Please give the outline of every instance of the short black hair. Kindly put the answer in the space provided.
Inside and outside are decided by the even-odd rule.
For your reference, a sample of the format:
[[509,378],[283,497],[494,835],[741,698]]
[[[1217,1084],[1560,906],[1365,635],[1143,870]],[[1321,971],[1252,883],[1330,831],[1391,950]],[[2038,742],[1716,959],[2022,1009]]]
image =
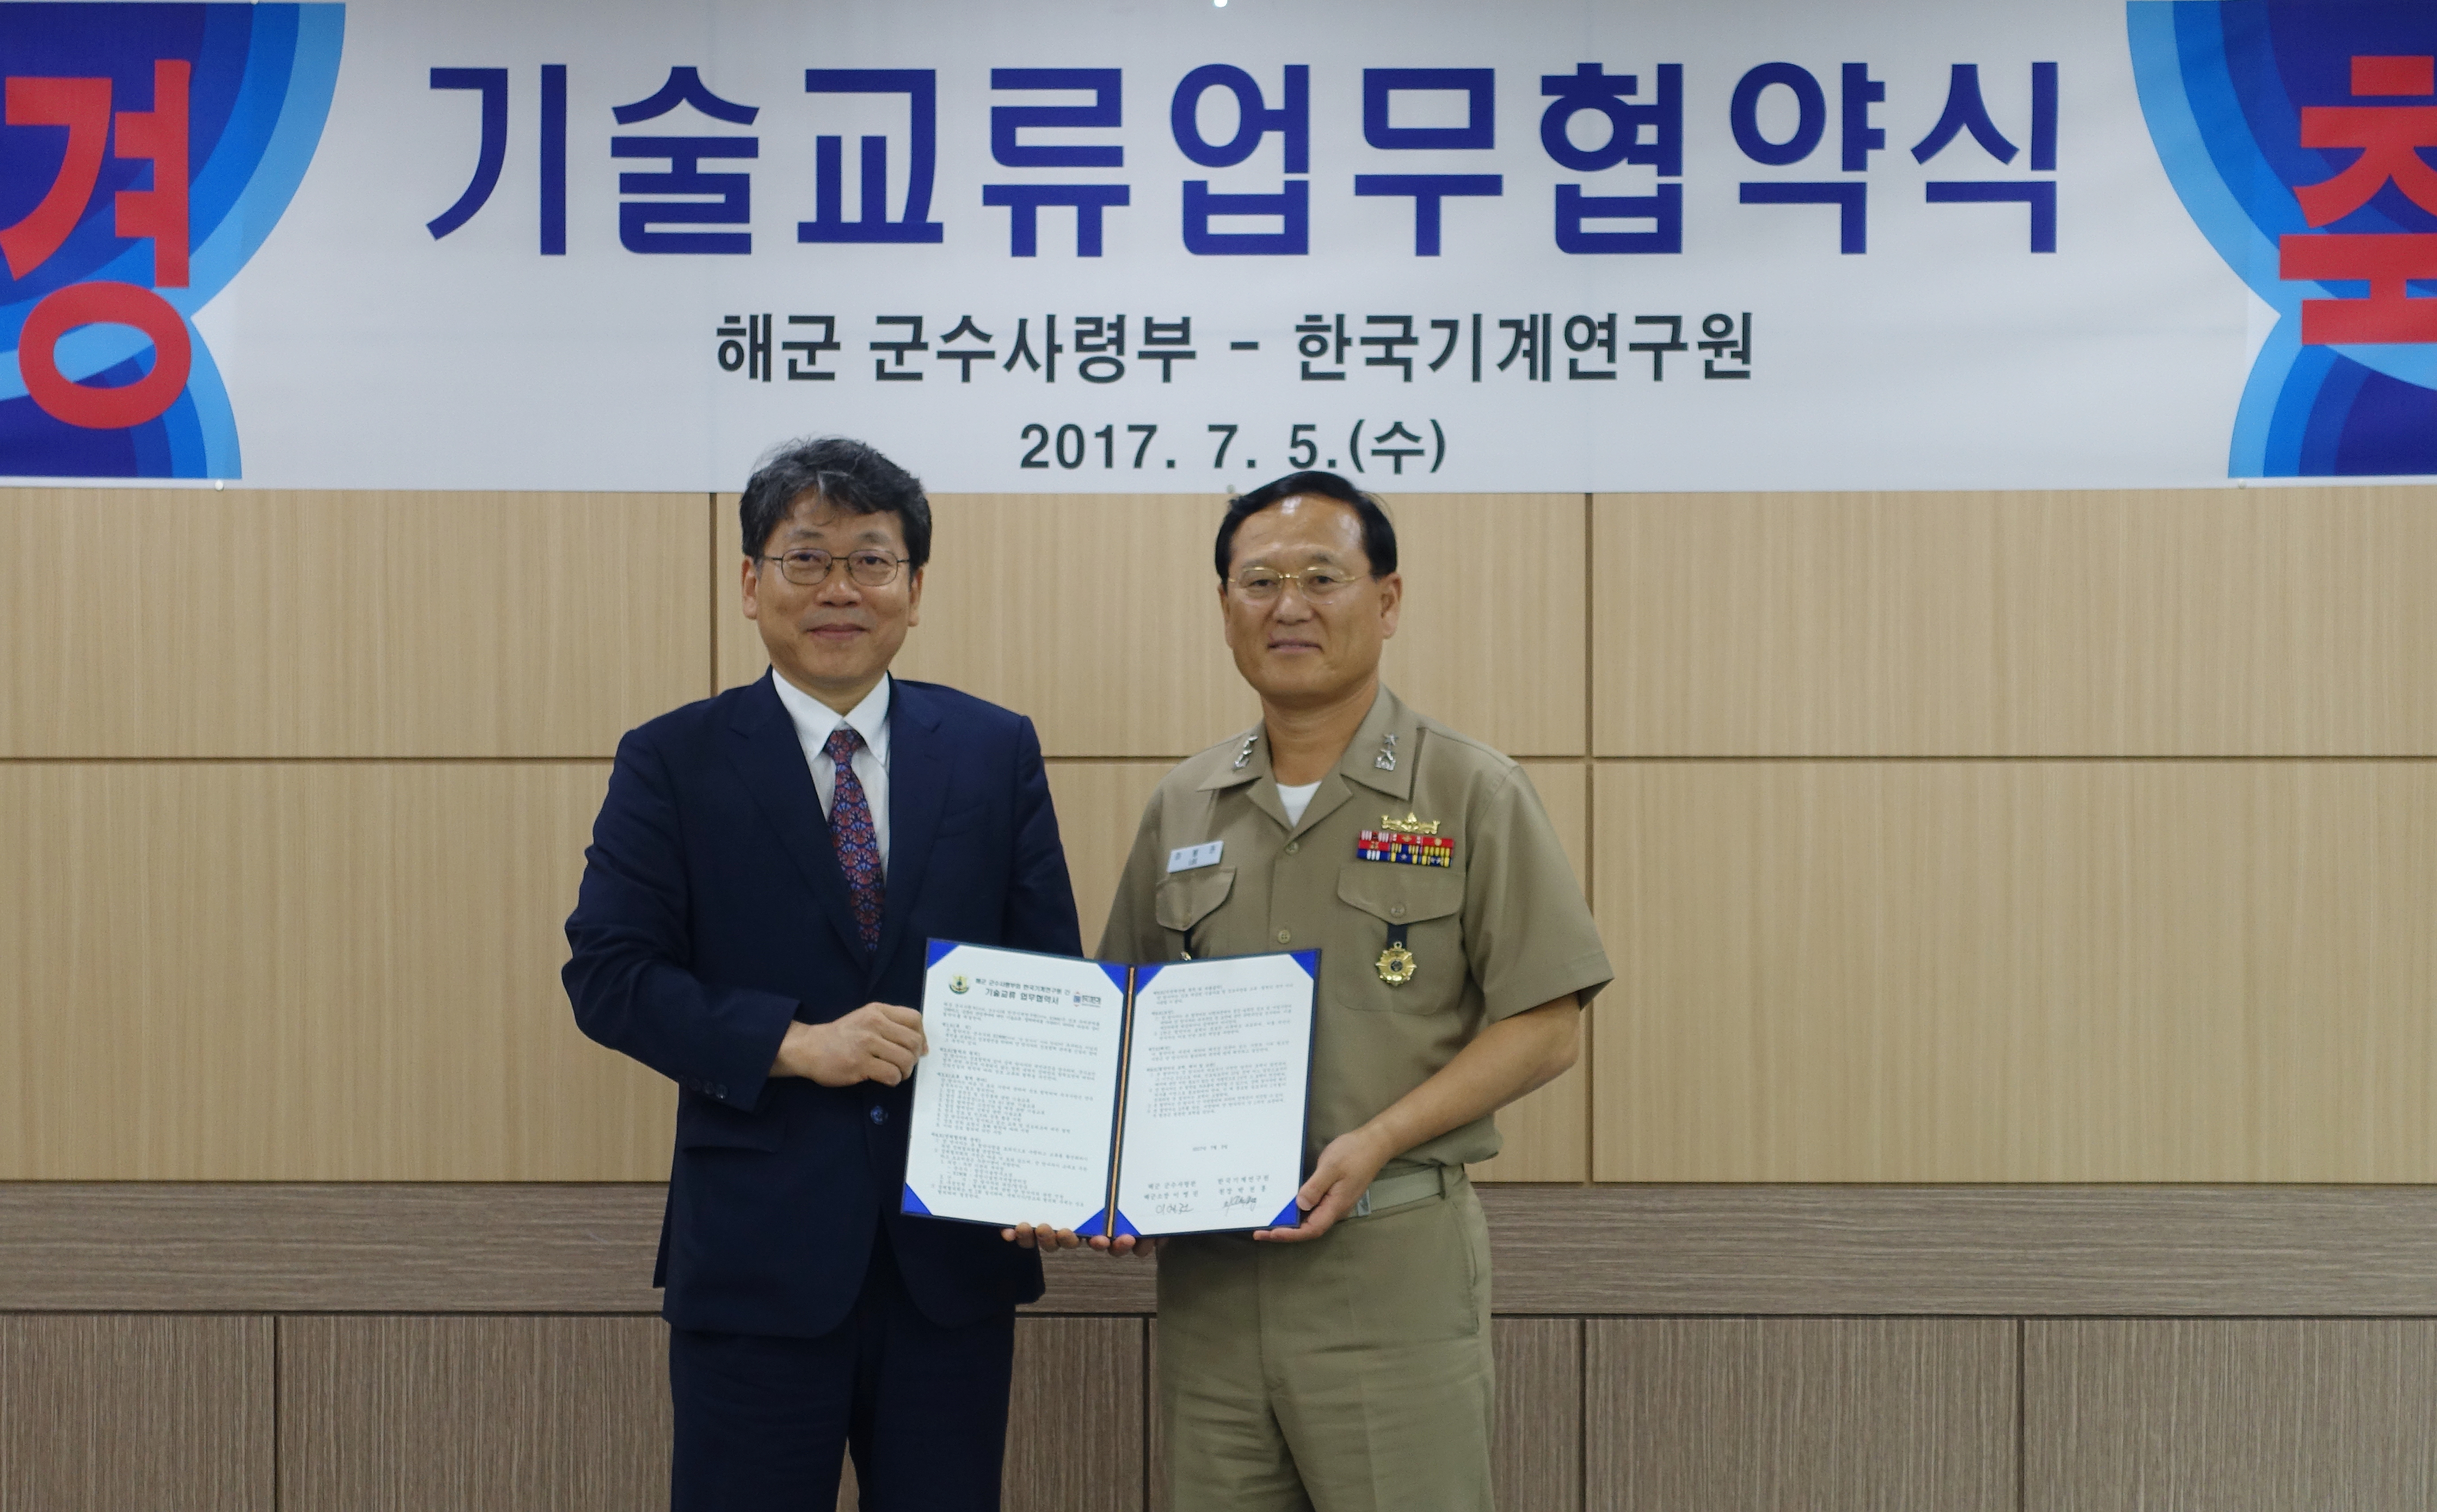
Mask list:
[[759,559],[772,535],[789,516],[797,501],[811,493],[849,515],[894,513],[899,519],[911,570],[920,572],[930,554],[932,525],[929,503],[919,479],[864,443],[839,436],[786,442],[764,455],[745,487],[739,506],[744,555]]
[[1216,538],[1215,558],[1218,575],[1223,582],[1230,574],[1233,542],[1243,520],[1293,495],[1320,495],[1351,506],[1361,522],[1365,554],[1373,576],[1385,576],[1397,571],[1397,547],[1394,524],[1377,499],[1333,471],[1307,470],[1291,473],[1230,500]]

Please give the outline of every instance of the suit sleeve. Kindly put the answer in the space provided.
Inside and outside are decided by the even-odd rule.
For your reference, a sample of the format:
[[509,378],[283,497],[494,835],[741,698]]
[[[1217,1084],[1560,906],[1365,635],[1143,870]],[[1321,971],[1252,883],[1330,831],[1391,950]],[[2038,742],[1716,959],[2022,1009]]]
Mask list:
[[1168,947],[1155,918],[1155,889],[1161,876],[1159,843],[1163,793],[1156,791],[1148,802],[1123,872],[1096,953],[1098,959],[1115,964],[1139,965],[1166,960]]
[[1009,947],[1070,956],[1081,954],[1077,909],[1038,738],[1029,719],[1020,719],[1015,767],[1013,847],[1001,939]]
[[756,1104],[798,1002],[771,992],[705,983],[691,973],[688,880],[680,813],[664,762],[640,732],[631,732],[621,743],[586,862],[578,901],[565,927],[572,955],[561,973],[579,1026],[587,1036],[645,1065],[689,1088],[748,1111]]

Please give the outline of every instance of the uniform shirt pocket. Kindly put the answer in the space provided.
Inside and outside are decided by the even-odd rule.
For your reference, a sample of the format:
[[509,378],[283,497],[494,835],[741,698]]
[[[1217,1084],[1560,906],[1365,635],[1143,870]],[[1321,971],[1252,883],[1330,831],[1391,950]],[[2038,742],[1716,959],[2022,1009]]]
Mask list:
[[1230,896],[1236,875],[1235,867],[1211,867],[1172,874],[1161,879],[1155,891],[1154,918],[1163,929],[1187,936]]
[[[1338,899],[1359,913],[1343,915],[1328,945],[1352,945],[1357,983],[1342,998],[1347,1006],[1362,1010],[1421,1014],[1449,1011],[1458,1005],[1467,972],[1460,915],[1464,902],[1464,876],[1447,869],[1359,860],[1341,868]],[[1406,927],[1406,945],[1416,960],[1412,978],[1399,986],[1381,980],[1375,963],[1394,926]]]

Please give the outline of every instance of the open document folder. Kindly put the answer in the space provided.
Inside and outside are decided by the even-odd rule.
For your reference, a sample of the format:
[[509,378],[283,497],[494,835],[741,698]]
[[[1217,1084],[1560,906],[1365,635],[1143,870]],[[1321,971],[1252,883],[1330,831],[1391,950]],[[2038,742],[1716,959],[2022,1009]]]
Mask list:
[[1316,950],[1133,966],[932,940],[922,1009],[928,1051],[917,1065],[903,1212],[1000,1225],[1042,1223],[1085,1235],[1143,1236],[1291,1226],[1301,1222],[1294,1196],[1302,1183],[1318,957]]

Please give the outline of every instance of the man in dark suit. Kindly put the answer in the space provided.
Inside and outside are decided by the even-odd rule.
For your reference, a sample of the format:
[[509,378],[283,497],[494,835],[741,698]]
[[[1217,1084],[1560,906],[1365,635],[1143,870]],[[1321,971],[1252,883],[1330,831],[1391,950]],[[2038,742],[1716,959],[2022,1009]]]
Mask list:
[[990,1229],[900,1215],[912,1069],[923,1048],[920,1002],[927,936],[1079,955],[1077,917],[1038,742],[1028,720],[943,686],[891,679],[886,669],[918,617],[932,523],[920,484],[868,445],[830,439],[780,449],[757,471],[742,497],[743,601],[769,651],[774,675],[650,721],[622,740],[568,934],[573,953],[563,977],[583,1032],[678,1082],[677,1137],[656,1282],[664,1287],[675,1413],[673,1506],[680,1512],[826,1511],[835,1501],[842,1446],[851,1450],[866,1510],[996,1508],[1011,1368],[1013,1309],[1043,1289],[1037,1253]]

